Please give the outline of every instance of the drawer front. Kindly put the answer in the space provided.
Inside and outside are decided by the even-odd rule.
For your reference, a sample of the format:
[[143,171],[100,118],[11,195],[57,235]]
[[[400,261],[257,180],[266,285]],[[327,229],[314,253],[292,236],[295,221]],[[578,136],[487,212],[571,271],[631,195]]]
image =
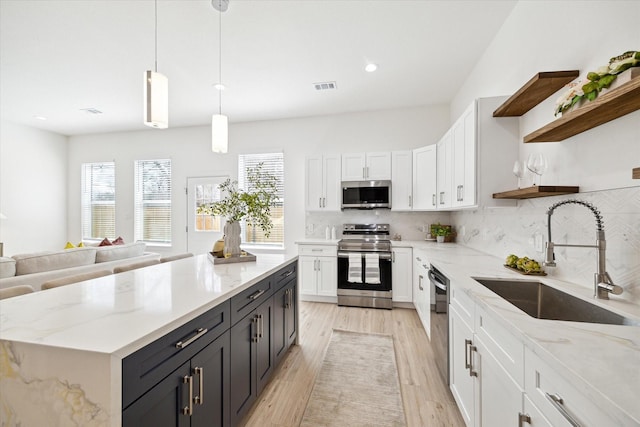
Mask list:
[[449,287],[450,297],[450,304],[454,306],[460,316],[465,322],[473,331],[474,327],[474,323],[475,303],[471,299],[465,292],[458,288],[451,282]]
[[320,245],[316,246],[308,245],[299,245],[299,255],[318,256],[333,256],[333,257],[337,256],[337,246],[332,246]]
[[571,418],[581,427],[618,426],[635,425],[611,418],[596,406],[596,402],[590,401],[565,379],[561,377],[535,354],[530,350],[526,348],[525,359],[525,390],[527,395],[544,416],[553,426],[571,426]]
[[297,261],[294,261],[281,269],[272,276],[274,284],[274,290],[276,291],[280,289],[292,279],[296,278],[297,270]]
[[263,302],[270,298],[273,294],[273,281],[271,277],[268,277],[235,296],[231,298],[231,324],[233,325],[250,313]]
[[475,315],[475,332],[480,338],[494,357],[523,390],[524,388],[524,346],[522,342],[515,337],[493,318],[487,315],[482,308],[476,306]]
[[122,371],[123,385],[122,392],[123,400],[122,404],[125,408],[168,375],[187,361],[231,327],[229,300],[225,302],[170,332],[157,340],[123,359],[122,364]]

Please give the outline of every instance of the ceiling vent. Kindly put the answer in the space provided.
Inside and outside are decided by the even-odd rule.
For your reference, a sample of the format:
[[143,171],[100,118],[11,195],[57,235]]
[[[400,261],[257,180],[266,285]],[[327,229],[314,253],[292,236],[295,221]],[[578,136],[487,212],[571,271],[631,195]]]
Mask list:
[[337,89],[337,85],[335,81],[331,81],[329,82],[324,82],[314,83],[314,85],[315,89],[319,91],[326,90],[332,90]]
[[103,112],[95,108],[91,108],[83,108],[79,110],[82,111],[83,111],[88,114],[99,115],[97,114],[102,114]]

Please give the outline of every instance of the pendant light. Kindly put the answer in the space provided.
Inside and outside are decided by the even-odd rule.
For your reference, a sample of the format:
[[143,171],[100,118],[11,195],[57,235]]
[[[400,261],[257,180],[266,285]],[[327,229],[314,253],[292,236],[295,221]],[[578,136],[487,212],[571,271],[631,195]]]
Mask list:
[[153,128],[164,129],[168,128],[168,80],[166,76],[157,72],[157,0],[155,0],[155,50],[154,54],[155,62],[155,71],[148,70],[144,72],[144,124]]
[[228,149],[228,118],[226,115],[222,115],[221,108],[222,77],[221,72],[222,67],[221,63],[222,59],[222,42],[221,37],[222,33],[221,26],[221,18],[222,12],[226,11],[228,7],[228,0],[212,0],[212,5],[219,13],[219,85],[218,89],[219,107],[218,114],[212,115],[211,125],[212,135],[212,151],[215,153],[227,153]]

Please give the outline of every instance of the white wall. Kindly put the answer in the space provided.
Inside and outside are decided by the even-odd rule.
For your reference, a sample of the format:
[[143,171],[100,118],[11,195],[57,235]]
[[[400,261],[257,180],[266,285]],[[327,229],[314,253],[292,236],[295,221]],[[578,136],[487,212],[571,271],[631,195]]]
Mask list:
[[[640,49],[640,32],[637,27],[640,20],[640,1],[519,1],[451,103],[452,120],[459,116],[472,99],[485,96],[511,95],[539,71],[579,70],[581,77],[607,63],[609,59],[631,49]],[[549,171],[544,174],[542,184],[579,185],[582,191],[637,186],[639,182],[631,180],[631,168],[640,166],[640,110],[559,143],[520,143],[520,160],[525,160],[529,153],[544,153],[550,161]],[[555,119],[553,113],[556,99],[562,94],[561,90],[521,118],[521,135],[528,134]]]
[[[501,257],[511,253],[541,259],[543,254],[534,247],[535,235],[542,235],[546,241],[546,209],[555,202],[569,198],[588,200],[602,210],[607,236],[607,267],[615,282],[627,288],[621,298],[640,303],[640,181],[631,179],[631,168],[640,166],[640,110],[598,127],[560,142],[519,144],[519,159],[524,161],[529,153],[544,153],[549,160],[550,170],[543,175],[542,183],[549,185],[578,185],[582,194],[519,201],[517,208],[469,211],[451,214],[454,224],[466,232],[458,240],[471,247]],[[607,63],[610,58],[631,49],[640,49],[640,1],[519,1],[516,6],[452,102],[451,117],[456,118],[471,100],[478,97],[512,94],[539,71],[579,69],[581,77]],[[553,217],[553,237],[556,242],[595,244],[595,219],[585,208],[561,207]],[[581,283],[591,288],[595,269],[595,251],[588,249],[557,249],[558,267],[548,270],[549,274]],[[520,134],[525,135],[553,120],[554,105],[560,91],[520,118]]]
[[67,186],[66,177],[67,155],[66,137],[56,134],[8,122],[3,120],[0,124],[0,211],[8,218],[0,221],[0,241],[4,243],[4,255],[9,256],[25,252],[62,249],[67,241],[66,219],[67,209],[66,196]]
[[78,136],[69,137],[68,216],[68,227],[70,238],[77,241],[80,237],[80,163],[115,160],[116,164],[116,233],[128,241],[133,241],[133,162],[137,159],[171,158],[173,181],[173,244],[171,248],[152,248],[152,250],[165,253],[178,253],[186,250],[186,198],[184,190],[187,177],[192,177],[228,174],[235,178],[237,174],[237,154],[244,153],[283,151],[285,164],[285,247],[295,250],[294,242],[305,237],[304,182],[304,157],[310,153],[373,151],[414,148],[434,143],[448,126],[449,106],[437,106],[296,119],[230,124],[229,153],[224,155],[212,153],[210,149],[210,127],[198,127]]

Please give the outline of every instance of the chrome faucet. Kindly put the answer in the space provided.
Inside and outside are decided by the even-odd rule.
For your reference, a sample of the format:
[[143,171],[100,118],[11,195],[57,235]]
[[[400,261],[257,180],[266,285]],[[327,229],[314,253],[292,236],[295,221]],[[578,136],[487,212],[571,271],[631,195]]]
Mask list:
[[[548,241],[546,244],[546,255],[543,265],[551,267],[556,267],[555,258],[554,247],[574,247],[597,248],[597,270],[594,276],[594,297],[601,299],[609,299],[608,293],[612,293],[618,295],[623,292],[623,288],[614,284],[606,269],[606,243],[604,230],[603,219],[597,208],[590,203],[578,200],[566,200],[554,204],[547,210],[548,222]],[[557,208],[567,204],[576,204],[581,205],[587,208],[593,213],[596,218],[596,245],[591,245],[559,244],[552,242],[551,223],[551,216]]]

